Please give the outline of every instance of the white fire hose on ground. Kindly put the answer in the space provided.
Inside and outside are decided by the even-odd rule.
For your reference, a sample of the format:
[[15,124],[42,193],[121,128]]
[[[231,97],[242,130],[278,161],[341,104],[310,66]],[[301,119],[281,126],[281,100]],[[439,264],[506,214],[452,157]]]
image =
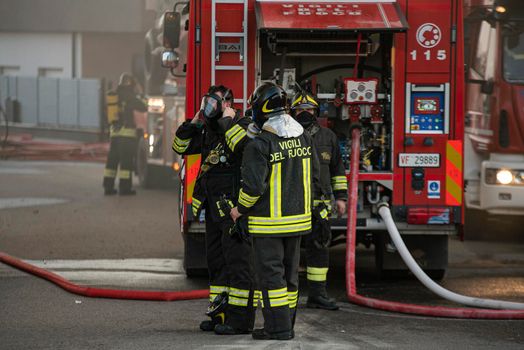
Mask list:
[[442,287],[427,276],[409,252],[393,220],[387,203],[380,203],[378,213],[385,222],[389,235],[401,257],[410,270],[422,284],[434,293],[445,299],[461,304],[473,307],[496,309],[515,310],[524,310],[524,303],[512,302],[478,298],[461,295],[450,291]]

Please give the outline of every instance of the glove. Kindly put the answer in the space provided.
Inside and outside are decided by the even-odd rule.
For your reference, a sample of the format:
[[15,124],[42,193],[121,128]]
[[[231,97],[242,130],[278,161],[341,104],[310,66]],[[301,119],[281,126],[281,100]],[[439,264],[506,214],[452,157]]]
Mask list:
[[241,216],[231,227],[229,231],[230,236],[244,242],[249,242],[249,238],[250,236],[248,230],[246,217],[245,216]]
[[313,217],[312,238],[314,243],[317,248],[325,248],[329,247],[331,240],[331,229],[329,223],[329,212],[327,207],[323,202],[313,209],[312,213]]

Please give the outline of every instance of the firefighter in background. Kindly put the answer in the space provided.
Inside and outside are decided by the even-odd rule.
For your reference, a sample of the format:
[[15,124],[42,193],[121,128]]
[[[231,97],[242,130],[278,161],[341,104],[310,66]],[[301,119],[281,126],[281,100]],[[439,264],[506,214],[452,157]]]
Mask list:
[[[182,155],[201,154],[202,162],[193,193],[192,204],[192,216],[198,219],[201,211],[205,211],[206,239],[206,255],[209,274],[210,292],[210,306],[207,314],[212,318],[201,322],[200,327],[203,331],[214,331],[218,334],[241,334],[250,332],[254,327],[253,282],[251,244],[231,232],[234,225],[228,211],[235,205],[240,187],[240,168],[243,148],[248,139],[246,130],[251,122],[249,118],[239,118],[231,107],[233,103],[233,92],[224,86],[211,86],[202,100],[201,109],[191,121],[185,122],[177,129],[172,148],[175,152]],[[224,201],[229,203],[229,208],[223,208]]]
[[247,216],[248,231],[253,241],[255,272],[257,280],[257,288],[261,289],[264,321],[264,328],[254,330],[252,335],[254,339],[267,339],[288,340],[294,337],[294,327],[298,297],[298,272],[301,236],[311,233],[311,217],[314,171],[318,169],[318,161],[313,150],[312,140],[304,131],[303,127],[287,113],[287,95],[280,86],[270,83],[265,83],[257,88],[249,100],[252,107],[253,121],[261,131],[245,148],[242,164],[242,186],[239,193],[238,206],[231,211],[231,217],[236,221],[241,220],[243,215]]
[[118,169],[119,183],[119,189],[118,193],[121,195],[133,195],[137,193],[132,188],[132,174],[134,167],[133,162],[137,148],[137,133],[134,118],[135,111],[142,112],[147,112],[147,106],[142,100],[137,97],[137,92],[138,86],[133,76],[127,73],[123,73],[120,77],[118,86],[115,92],[110,92],[107,96],[107,107],[108,121],[110,125],[110,147],[105,169],[104,174],[103,186],[105,195],[113,195],[117,193],[114,187]]
[[314,202],[313,229],[311,234],[305,237],[308,292],[307,307],[331,310],[338,310],[335,300],[328,297],[326,289],[326,283],[329,264],[329,247],[331,240],[331,233],[328,214],[331,210],[331,196],[334,195],[337,214],[341,215],[346,212],[347,192],[348,186],[337,138],[334,132],[329,129],[318,124],[319,108],[318,102],[309,94],[303,91],[296,94],[291,103],[291,114],[302,126],[312,138],[320,163],[320,182],[323,198]]

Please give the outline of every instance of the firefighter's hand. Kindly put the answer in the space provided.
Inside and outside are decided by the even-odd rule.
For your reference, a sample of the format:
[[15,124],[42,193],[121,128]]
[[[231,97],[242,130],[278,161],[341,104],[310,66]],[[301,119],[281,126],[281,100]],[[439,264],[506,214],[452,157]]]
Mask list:
[[234,222],[236,222],[238,218],[242,215],[238,210],[238,207],[235,207],[231,209],[230,214],[231,217]]
[[346,213],[346,201],[342,200],[338,199],[340,200],[336,200],[336,206],[337,212],[339,217]]
[[225,107],[224,111],[223,112],[223,117],[229,117],[234,118],[236,114],[235,110],[233,108],[229,107]]
[[200,113],[202,112],[198,111],[195,115],[191,121],[191,124],[196,124],[200,123]]

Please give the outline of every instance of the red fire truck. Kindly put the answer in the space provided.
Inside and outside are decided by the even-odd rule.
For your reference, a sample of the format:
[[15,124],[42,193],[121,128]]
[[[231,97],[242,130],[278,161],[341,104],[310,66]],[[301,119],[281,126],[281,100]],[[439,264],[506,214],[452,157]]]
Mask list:
[[514,0],[465,0],[465,18],[466,64],[468,68],[466,78],[467,90],[465,126],[465,168],[464,177],[466,185],[465,199],[467,207],[483,211],[483,215],[477,215],[477,220],[486,221],[486,213],[502,215],[524,215],[524,9],[522,1]]
[[[320,103],[321,123],[333,129],[338,137],[347,171],[359,171],[358,240],[368,246],[374,245],[379,270],[401,270],[405,268],[385,232],[385,226],[377,214],[377,204],[385,200],[389,202],[401,233],[420,264],[435,278],[443,277],[447,264],[448,236],[456,234],[463,217],[462,165],[463,115],[463,81],[462,2],[458,0],[364,0],[341,1],[249,0],[191,0],[189,9],[187,59],[186,117],[191,117],[198,111],[201,97],[211,84],[223,84],[234,89],[236,109],[245,110],[247,98],[257,84],[268,80],[280,83],[292,97],[295,82],[316,96]],[[188,276],[205,267],[203,217],[193,217],[190,208],[191,196],[200,165],[199,156],[189,156],[184,159],[182,174],[181,220],[185,248],[185,267]],[[348,169],[351,146],[350,124],[356,120],[362,125],[360,169]],[[334,244],[345,238],[346,224],[344,219],[332,217]],[[166,47],[172,48],[169,37],[179,34],[166,32]]]

